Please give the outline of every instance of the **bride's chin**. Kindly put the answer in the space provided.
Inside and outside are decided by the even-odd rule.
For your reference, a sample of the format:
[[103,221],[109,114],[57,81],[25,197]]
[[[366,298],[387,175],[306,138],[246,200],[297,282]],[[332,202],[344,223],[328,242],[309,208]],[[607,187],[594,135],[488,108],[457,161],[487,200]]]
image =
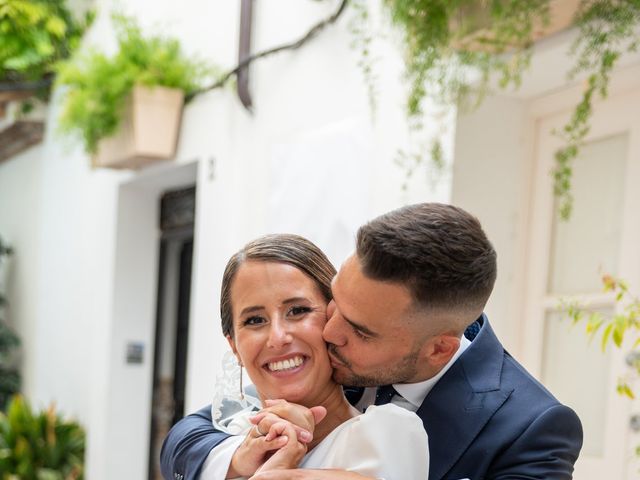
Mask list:
[[284,389],[274,393],[276,395],[271,398],[284,399],[289,402],[298,404],[302,405],[306,403],[306,400],[308,400],[311,394],[310,389],[306,388],[290,388]]

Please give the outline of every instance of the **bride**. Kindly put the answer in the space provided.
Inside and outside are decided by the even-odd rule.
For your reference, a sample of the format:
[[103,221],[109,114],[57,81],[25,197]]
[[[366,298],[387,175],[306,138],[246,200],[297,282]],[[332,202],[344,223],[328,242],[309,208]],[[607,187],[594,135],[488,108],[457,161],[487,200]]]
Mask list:
[[[223,432],[246,436],[229,464],[226,478],[245,478],[271,470],[297,468],[343,469],[369,477],[390,479],[409,478],[428,478],[428,447],[426,433],[419,417],[413,413],[391,404],[370,407],[363,414],[349,404],[340,385],[333,381],[331,367],[322,333],[327,317],[326,309],[331,297],[330,283],[336,271],[321,250],[303,237],[282,234],[259,237],[231,257],[224,272],[221,297],[222,330],[239,364],[245,368],[257,391],[257,399],[246,395],[236,399],[226,397],[214,402],[214,426]],[[302,443],[290,423],[270,420],[269,409],[281,399],[310,408],[318,424],[309,443]],[[200,478],[205,480],[209,478],[205,467]]]

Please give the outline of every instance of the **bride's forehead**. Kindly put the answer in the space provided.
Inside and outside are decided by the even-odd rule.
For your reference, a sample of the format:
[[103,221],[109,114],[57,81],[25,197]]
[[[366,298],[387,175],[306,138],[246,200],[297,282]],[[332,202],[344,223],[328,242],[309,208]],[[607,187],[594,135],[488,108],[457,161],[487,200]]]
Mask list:
[[316,283],[308,275],[298,268],[292,265],[286,263],[269,261],[252,261],[242,263],[237,272],[233,283],[233,287],[240,286],[247,284],[256,284],[267,287],[272,286],[282,287],[291,284],[293,285],[303,283]]
[[232,302],[240,302],[255,298],[271,299],[276,301],[297,296],[315,296],[320,294],[319,288],[314,280],[297,268],[286,263],[266,262],[257,262],[246,262],[239,268],[231,289]]

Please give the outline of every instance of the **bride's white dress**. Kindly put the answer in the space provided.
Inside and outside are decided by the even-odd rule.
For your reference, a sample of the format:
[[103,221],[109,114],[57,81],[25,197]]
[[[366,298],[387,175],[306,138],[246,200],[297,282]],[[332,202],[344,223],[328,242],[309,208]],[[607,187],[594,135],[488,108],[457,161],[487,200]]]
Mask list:
[[[317,469],[341,469],[355,472],[366,476],[388,480],[428,479],[429,458],[427,434],[419,417],[414,413],[392,404],[382,406],[370,406],[365,413],[345,422],[335,429],[302,460],[300,468]],[[253,426],[247,419],[256,412],[245,410],[234,415],[232,420],[228,418],[224,422],[231,433],[240,434],[246,433]]]
[[429,462],[428,443],[427,434],[419,417],[414,413],[392,404],[381,406],[370,406],[365,413],[349,420],[335,429],[302,460],[300,468],[336,468],[356,472],[367,476],[389,480],[412,479],[427,479]]

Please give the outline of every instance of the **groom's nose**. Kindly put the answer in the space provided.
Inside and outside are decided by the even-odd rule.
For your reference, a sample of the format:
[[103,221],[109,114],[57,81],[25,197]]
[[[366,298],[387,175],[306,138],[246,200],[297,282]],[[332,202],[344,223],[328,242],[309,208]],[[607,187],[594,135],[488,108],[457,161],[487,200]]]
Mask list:
[[334,344],[338,346],[343,346],[346,342],[346,337],[342,332],[341,325],[345,323],[334,301],[331,301],[327,307],[327,317],[328,319],[323,331],[323,337],[326,342]]
[[326,309],[327,319],[330,319],[334,314],[336,310],[336,306],[335,301],[331,300],[328,304]]

